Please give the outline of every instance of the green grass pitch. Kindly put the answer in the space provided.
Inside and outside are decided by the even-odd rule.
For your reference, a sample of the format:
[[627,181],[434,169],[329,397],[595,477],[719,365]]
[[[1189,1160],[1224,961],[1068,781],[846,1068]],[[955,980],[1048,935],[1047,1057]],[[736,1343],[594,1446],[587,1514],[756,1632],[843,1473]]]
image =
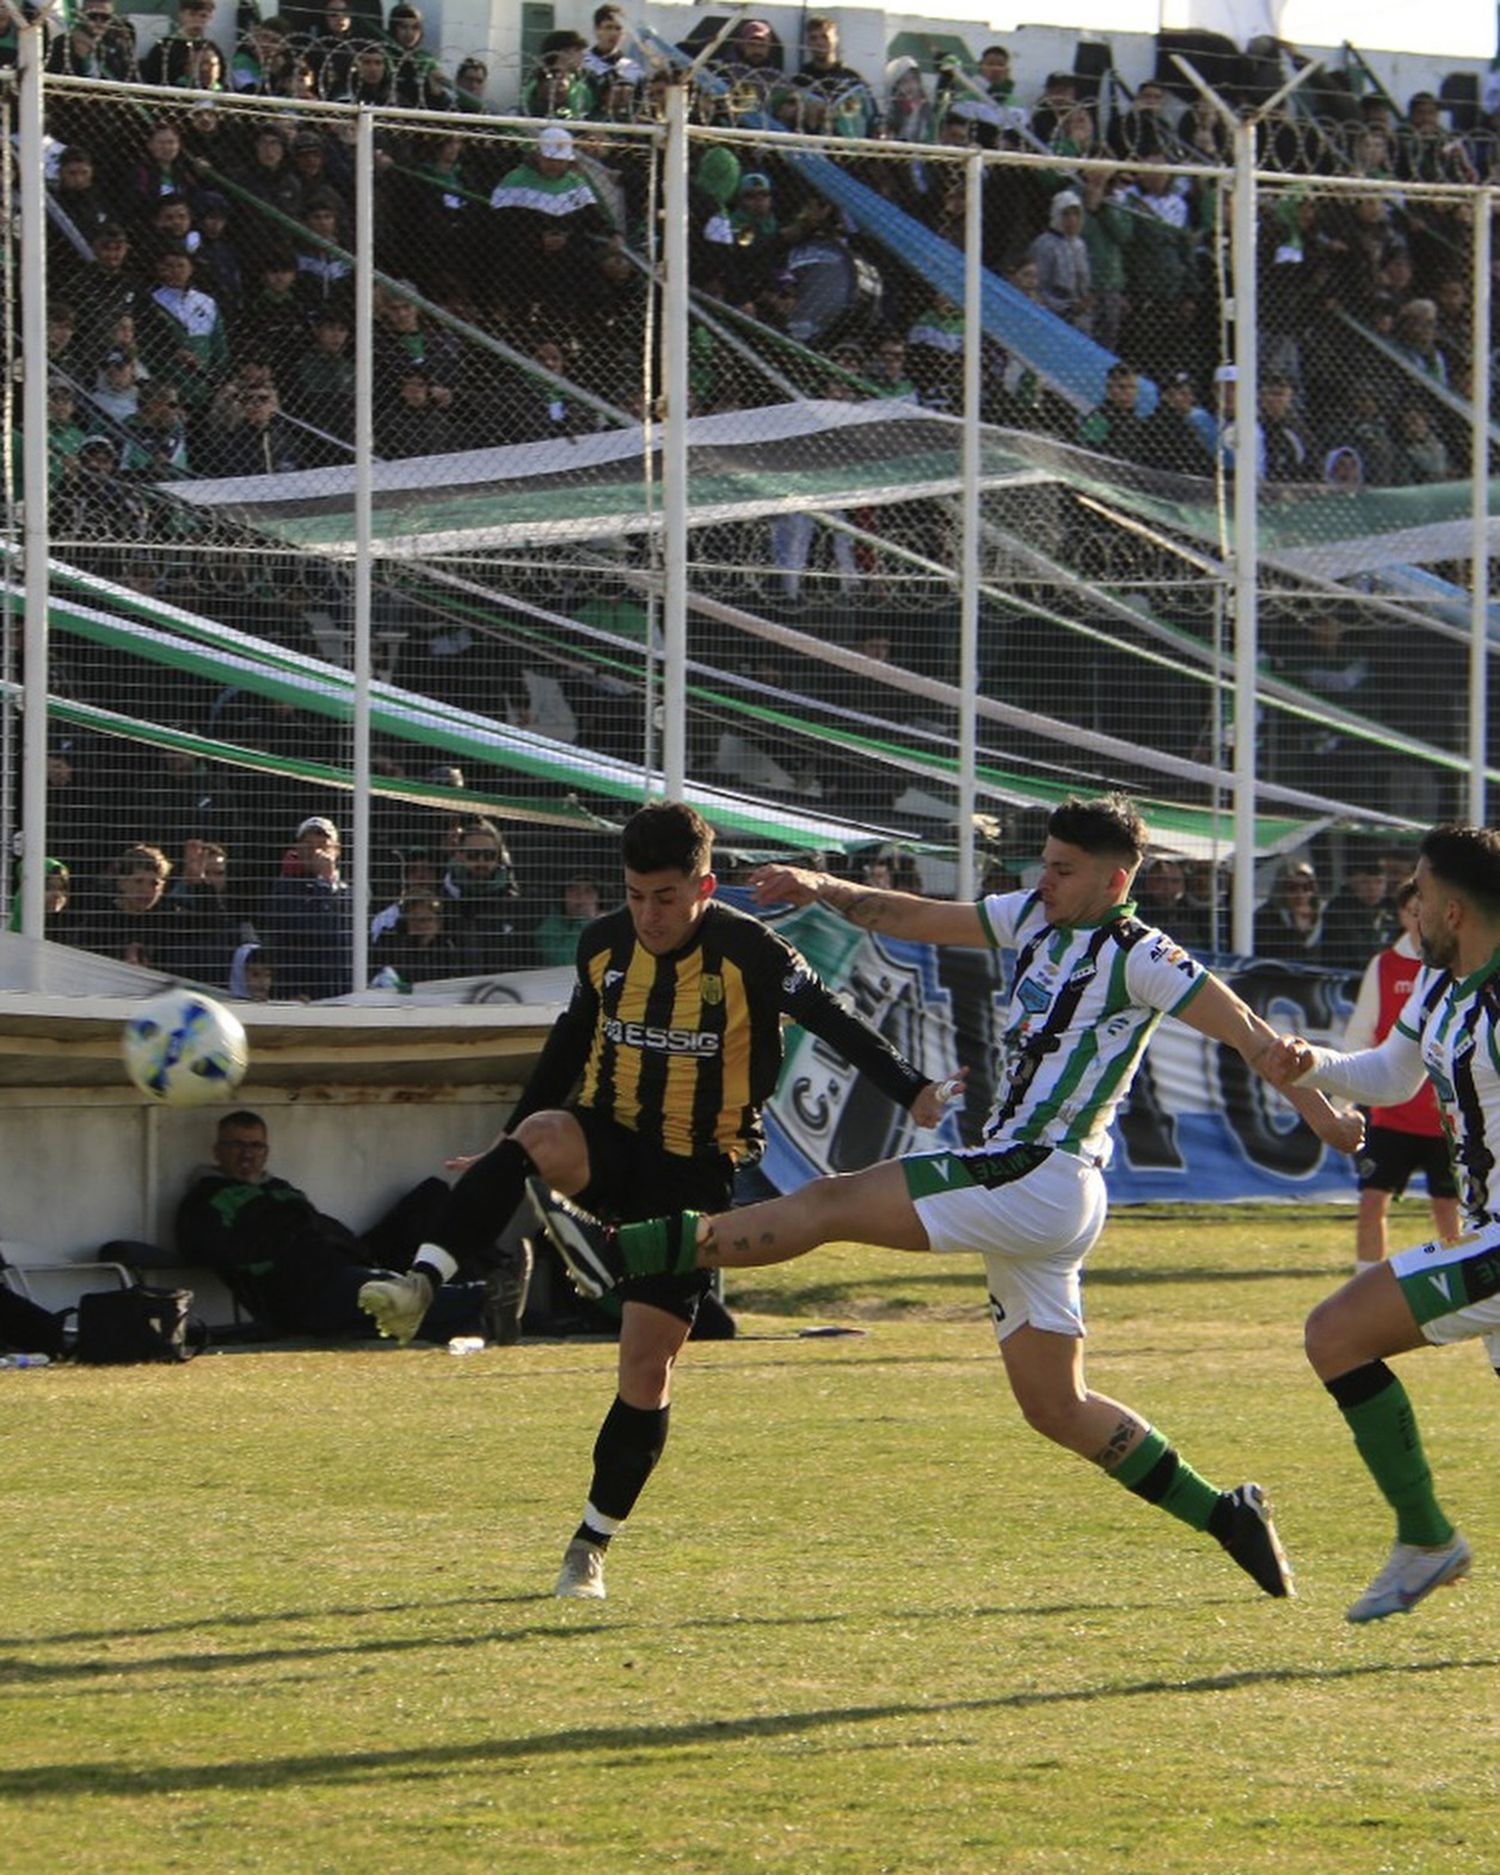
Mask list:
[[[607,1604],[559,1604],[548,1591],[583,1499],[593,1432],[612,1391],[613,1348],[601,1343],[530,1344],[459,1360],[433,1349],[218,1354],[183,1369],[2,1371],[4,1574],[0,1613],[0,1866],[10,1875],[346,1875],[657,1875],[835,1875],[1452,1875],[1500,1868],[1500,1492],[1496,1461],[1500,1392],[1477,1344],[1402,1361],[1446,1504],[1476,1545],[1475,1576],[1402,1619],[1353,1630],[1341,1613],[1385,1556],[1390,1523],[1300,1350],[1301,1318],[1347,1269],[1354,1225],[1347,1209],[1121,1212],[1091,1261],[1090,1379],[1150,1415],[1216,1483],[1265,1482],[1299,1576],[1295,1604],[1264,1599],[1216,1549],[1025,1430],[1009,1401],[984,1314],[979,1265],[843,1248],[730,1283],[742,1338],[687,1351],[667,1459],[610,1557]],[[1395,1241],[1423,1235],[1425,1207],[1405,1205]],[[858,1325],[859,1337],[804,1338],[801,1328]]]

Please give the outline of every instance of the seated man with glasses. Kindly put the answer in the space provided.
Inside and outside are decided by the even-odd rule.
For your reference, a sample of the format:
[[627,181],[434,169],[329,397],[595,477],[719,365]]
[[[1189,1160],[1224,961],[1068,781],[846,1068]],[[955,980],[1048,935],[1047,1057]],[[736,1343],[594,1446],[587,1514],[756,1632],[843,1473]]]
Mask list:
[[[357,1306],[359,1288],[379,1276],[406,1269],[448,1198],[448,1187],[440,1178],[424,1180],[362,1235],[317,1209],[301,1189],[268,1172],[269,1137],[263,1117],[241,1109],[219,1119],[211,1164],[198,1169],[176,1215],[176,1243],[183,1262],[211,1268],[270,1339],[292,1336],[368,1340],[376,1336],[374,1321]],[[497,1334],[485,1314],[486,1290],[482,1282],[442,1284],[417,1330],[417,1337],[442,1344],[457,1335]]]

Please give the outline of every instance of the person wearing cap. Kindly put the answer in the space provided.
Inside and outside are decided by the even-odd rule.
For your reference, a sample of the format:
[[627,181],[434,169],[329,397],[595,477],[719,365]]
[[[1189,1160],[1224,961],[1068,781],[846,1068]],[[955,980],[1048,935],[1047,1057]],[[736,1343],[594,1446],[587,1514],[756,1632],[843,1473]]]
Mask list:
[[1039,294],[1047,309],[1080,331],[1090,331],[1093,305],[1092,280],[1088,252],[1082,236],[1084,209],[1081,196],[1069,188],[1054,194],[1049,209],[1049,227],[1033,241],[1028,252],[1037,265]]
[[72,367],[76,376],[112,347],[111,336],[123,314],[138,312],[143,297],[132,265],[129,236],[118,222],[106,222],[97,229],[91,241],[91,259],[85,263],[74,257],[69,265],[59,267],[59,282],[73,315],[73,337],[66,360],[52,349],[52,330],[49,322],[49,360],[55,365],[76,361]]
[[501,239],[514,242],[511,252],[520,255],[548,228],[566,228],[572,235],[613,234],[613,222],[585,172],[577,165],[575,144],[571,132],[560,124],[549,124],[539,132],[534,157],[505,174],[491,193],[490,207],[505,219],[496,225],[502,230]]
[[583,120],[589,116],[595,97],[593,88],[583,75],[582,66],[588,43],[580,33],[570,28],[547,33],[541,41],[538,60],[522,87],[521,110],[525,116],[553,119]]
[[1197,401],[1192,375],[1186,369],[1173,372],[1161,386],[1157,406],[1141,423],[1139,460],[1147,466],[1183,474],[1212,476],[1215,465],[1214,454],[1192,418]]
[[1294,388],[1290,379],[1280,372],[1265,372],[1259,380],[1259,433],[1258,444],[1259,472],[1266,481],[1276,483],[1305,482],[1316,478],[1318,462],[1308,438],[1293,413]]
[[272,885],[258,929],[276,956],[281,994],[315,1000],[351,990],[352,922],[350,891],[340,872],[341,843],[337,827],[326,817],[313,815],[299,823],[293,846],[284,854],[280,875]]
[[777,271],[785,265],[792,236],[782,228],[769,175],[761,170],[740,174],[728,217],[730,240],[727,296],[733,304],[746,305],[755,302]]

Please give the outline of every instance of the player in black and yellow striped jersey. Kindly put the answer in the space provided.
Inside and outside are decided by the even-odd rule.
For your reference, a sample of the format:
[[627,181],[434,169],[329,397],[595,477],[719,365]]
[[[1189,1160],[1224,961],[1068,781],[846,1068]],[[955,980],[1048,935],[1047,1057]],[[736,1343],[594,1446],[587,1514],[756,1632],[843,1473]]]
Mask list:
[[[815,1032],[923,1125],[935,1125],[943,1109],[934,1084],[865,1023],[842,1006],[791,945],[756,918],[715,902],[711,828],[690,806],[658,803],[633,815],[622,835],[626,904],[592,923],[580,937],[574,992],[497,1144],[468,1167],[456,1187],[437,1244],[423,1246],[409,1276],[368,1284],[361,1298],[384,1331],[404,1339],[425,1311],[425,1297],[460,1266],[483,1268],[532,1176],[612,1219],[630,1221],[677,1208],[722,1210],[729,1203],[734,1172],[763,1152],[762,1110],[781,1070],[784,1017]],[[568,1546],[556,1593],[603,1598],[603,1551],[634,1506],[666,1442],[672,1370],[711,1278],[697,1271],[689,1276],[646,1277],[623,1288],[617,1395],[596,1438],[592,1483],[580,1526]]]

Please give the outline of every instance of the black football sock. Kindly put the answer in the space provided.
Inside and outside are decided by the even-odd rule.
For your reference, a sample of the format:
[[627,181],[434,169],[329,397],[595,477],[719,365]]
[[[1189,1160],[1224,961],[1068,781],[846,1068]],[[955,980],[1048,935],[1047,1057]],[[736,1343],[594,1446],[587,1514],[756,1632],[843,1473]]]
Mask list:
[[505,1138],[462,1174],[451,1194],[433,1238],[454,1256],[467,1273],[485,1274],[498,1267],[501,1260],[495,1245],[521,1201],[527,1180],[538,1175],[538,1168],[524,1148],[515,1139]]
[[629,1515],[662,1453],[668,1437],[670,1406],[647,1410],[630,1406],[617,1396],[602,1424],[594,1448],[594,1469],[588,1502],[576,1536],[602,1548]]

